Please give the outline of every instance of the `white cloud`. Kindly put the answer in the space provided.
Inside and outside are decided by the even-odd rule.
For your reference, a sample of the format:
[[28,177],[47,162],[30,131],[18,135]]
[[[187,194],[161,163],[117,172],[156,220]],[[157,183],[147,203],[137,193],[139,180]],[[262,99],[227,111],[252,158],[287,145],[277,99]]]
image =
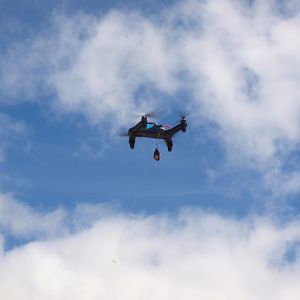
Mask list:
[[[86,113],[92,121],[97,123],[104,118],[111,116],[120,121],[131,110],[136,110],[140,103],[140,109],[149,109],[154,99],[150,93],[149,99],[137,99],[136,94],[143,86],[150,85],[159,91],[172,92],[176,86],[176,81],[173,75],[174,67],[173,55],[169,55],[171,46],[167,43],[164,30],[145,18],[135,13],[126,14],[114,11],[110,13],[93,24],[93,33],[83,40],[78,54],[71,64],[66,67],[59,67],[51,76],[50,83],[57,92],[57,101],[66,111],[80,111]],[[64,27],[65,20],[63,19],[60,27]],[[147,100],[151,102],[146,104]]]
[[300,62],[298,51],[300,44],[300,13],[297,1],[279,5],[276,1],[256,1],[250,4],[244,1],[225,0],[221,1],[188,1],[171,6],[159,15],[154,17],[144,16],[137,12],[112,11],[100,17],[79,14],[74,17],[54,15],[52,30],[30,39],[22,46],[16,46],[1,58],[2,73],[1,80],[2,91],[15,97],[20,97],[20,91],[33,95],[42,88],[55,94],[54,100],[57,111],[84,113],[93,124],[113,119],[122,125],[132,110],[146,111],[154,107],[174,107],[176,92],[186,90],[191,97],[186,105],[193,107],[191,122],[197,127],[197,117],[201,116],[201,125],[204,120],[218,124],[218,134],[227,147],[229,157],[243,165],[254,163],[262,169],[283,164],[282,156],[286,157],[298,146],[300,134],[300,105],[299,78]]
[[0,194],[0,229],[7,234],[21,238],[28,238],[45,237],[53,235],[63,234],[66,230],[64,223],[65,213],[62,209],[58,209],[52,212],[46,213],[39,213],[26,204],[18,201],[10,194]]
[[264,161],[276,156],[278,150],[277,143],[282,139],[292,144],[299,139],[299,84],[299,57],[296,50],[300,39],[298,22],[300,22],[299,11],[296,16],[287,19],[277,14],[271,7],[272,1],[256,1],[253,7],[248,6],[244,7],[240,1],[222,1],[217,3],[212,0],[198,5],[198,9],[194,8],[196,2],[191,2],[190,13],[187,13],[187,18],[201,20],[203,24],[199,30],[195,30],[187,33],[182,42],[185,55],[183,61],[187,62],[188,69],[195,80],[194,92],[201,97],[203,113],[220,125],[221,133],[225,141],[230,145],[231,149],[243,150],[246,155]]
[[[251,6],[239,1],[187,1],[165,11],[155,20],[137,13],[112,12],[99,18],[81,14],[74,17],[54,16],[51,29],[37,37],[31,37],[21,45],[14,45],[0,60],[1,102],[36,100],[44,92],[55,93],[54,106],[60,112],[82,113],[93,123],[102,123],[112,116],[121,124],[132,109],[144,111],[160,105],[173,106],[172,97],[165,97],[160,94],[172,96],[182,89],[190,93],[189,105],[194,107],[192,118],[195,126],[198,116],[218,125],[220,137],[226,143],[229,155],[240,161],[251,160],[271,169],[266,176],[266,182],[281,194],[299,191],[299,174],[296,170],[289,174],[281,171],[282,164],[299,143],[299,73],[300,19],[298,1],[289,2],[287,10],[294,12],[288,16],[277,11],[273,1],[257,1]],[[300,292],[298,280],[300,274],[299,255],[300,222],[292,221],[279,225],[268,218],[255,217],[239,220],[199,211],[183,211],[177,216],[154,215],[150,216],[135,215],[130,216],[107,207],[84,204],[78,206],[71,212],[61,208],[50,212],[39,212],[9,195],[0,195],[0,218],[1,242],[5,246],[7,235],[32,241],[0,254],[0,297],[4,299],[149,299],[297,299]],[[0,115],[0,121],[5,123],[0,134],[22,132],[22,125]]]
[[96,207],[97,215],[90,204],[77,210],[76,218],[79,222],[93,211],[94,217],[89,227],[72,233],[40,241],[32,242],[1,254],[0,259],[0,297],[8,300],[17,299],[108,299],[197,299],[201,298],[212,299],[298,299],[300,267],[298,258],[299,222],[290,222],[284,225],[276,225],[268,218],[254,217],[242,220],[238,220],[198,211],[185,210],[176,216],[156,215],[148,216],[134,215],[130,216],[111,210],[107,211]]
[[112,205],[102,204],[77,203],[74,208],[67,211],[65,207],[59,207],[53,210],[45,210],[45,207],[39,211],[33,206],[30,205],[17,199],[11,194],[5,193],[7,194],[0,194],[0,232],[4,233],[7,236],[11,236],[23,239],[42,239],[52,237],[63,236],[73,231],[78,231],[91,226],[101,216],[110,216],[114,211],[114,216],[117,216],[116,211]]

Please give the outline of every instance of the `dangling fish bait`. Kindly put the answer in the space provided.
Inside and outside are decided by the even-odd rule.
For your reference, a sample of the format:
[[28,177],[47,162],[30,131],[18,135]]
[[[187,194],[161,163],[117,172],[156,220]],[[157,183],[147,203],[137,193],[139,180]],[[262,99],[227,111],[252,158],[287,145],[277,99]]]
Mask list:
[[153,160],[159,161],[160,159],[160,153],[157,147],[154,152],[153,158],[155,159]]

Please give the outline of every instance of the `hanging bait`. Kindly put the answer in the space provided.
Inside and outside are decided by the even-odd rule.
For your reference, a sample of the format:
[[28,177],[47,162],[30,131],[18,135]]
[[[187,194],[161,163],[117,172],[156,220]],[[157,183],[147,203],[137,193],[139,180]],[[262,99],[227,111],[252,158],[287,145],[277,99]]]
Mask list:
[[159,161],[160,159],[160,153],[157,147],[154,152],[153,158],[155,159],[153,160]]

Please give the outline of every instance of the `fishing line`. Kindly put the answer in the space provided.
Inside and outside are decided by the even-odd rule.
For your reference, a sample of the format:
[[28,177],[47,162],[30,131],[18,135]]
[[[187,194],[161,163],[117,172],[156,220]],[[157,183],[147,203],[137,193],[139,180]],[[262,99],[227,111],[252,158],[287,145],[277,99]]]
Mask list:
[[[116,264],[120,262],[121,255],[122,253],[122,249],[123,245],[126,240],[128,233],[131,229],[132,228],[132,224],[136,218],[137,213],[135,211],[137,204],[137,200],[140,199],[140,195],[138,199],[138,195],[134,195],[130,210],[131,212],[128,216],[128,218],[125,214],[125,221],[122,229],[121,230],[118,240],[112,255],[112,263]],[[148,177],[149,173],[149,169],[150,161],[146,159],[146,164],[144,170],[144,182],[149,182],[147,181]],[[157,138],[156,140],[156,146],[155,150],[158,150],[159,145],[158,144],[159,142]]]

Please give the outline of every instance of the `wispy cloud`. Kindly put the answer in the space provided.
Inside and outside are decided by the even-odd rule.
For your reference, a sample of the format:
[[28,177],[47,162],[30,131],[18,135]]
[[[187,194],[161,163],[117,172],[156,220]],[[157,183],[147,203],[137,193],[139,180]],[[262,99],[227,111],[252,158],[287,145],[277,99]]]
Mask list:
[[228,155],[234,162],[275,173],[281,171],[286,158],[296,149],[299,143],[300,113],[299,75],[300,65],[298,51],[300,44],[300,11],[296,1],[278,5],[277,1],[256,1],[251,4],[243,1],[224,0],[217,3],[213,1],[190,1],[171,6],[159,15],[149,17],[137,12],[112,11],[100,17],[81,14],[71,17],[57,14],[53,15],[52,26],[45,32],[9,49],[1,58],[1,93],[13,99],[21,99],[21,94],[30,93],[26,96],[33,100],[42,92],[52,94],[52,104],[58,111],[82,113],[93,123],[100,123],[112,119],[122,125],[132,110],[146,111],[153,107],[172,107],[179,92],[186,92],[185,104],[193,108],[192,122],[197,127],[197,117],[201,117],[201,124],[207,121],[217,124],[218,136],[226,146]]
[[67,229],[64,225],[65,213],[62,209],[58,209],[52,212],[47,213],[43,212],[38,212],[27,204],[17,201],[11,194],[2,194],[0,197],[0,226],[1,232],[8,236],[13,236],[17,238],[31,239],[45,237],[53,235],[63,234]]

